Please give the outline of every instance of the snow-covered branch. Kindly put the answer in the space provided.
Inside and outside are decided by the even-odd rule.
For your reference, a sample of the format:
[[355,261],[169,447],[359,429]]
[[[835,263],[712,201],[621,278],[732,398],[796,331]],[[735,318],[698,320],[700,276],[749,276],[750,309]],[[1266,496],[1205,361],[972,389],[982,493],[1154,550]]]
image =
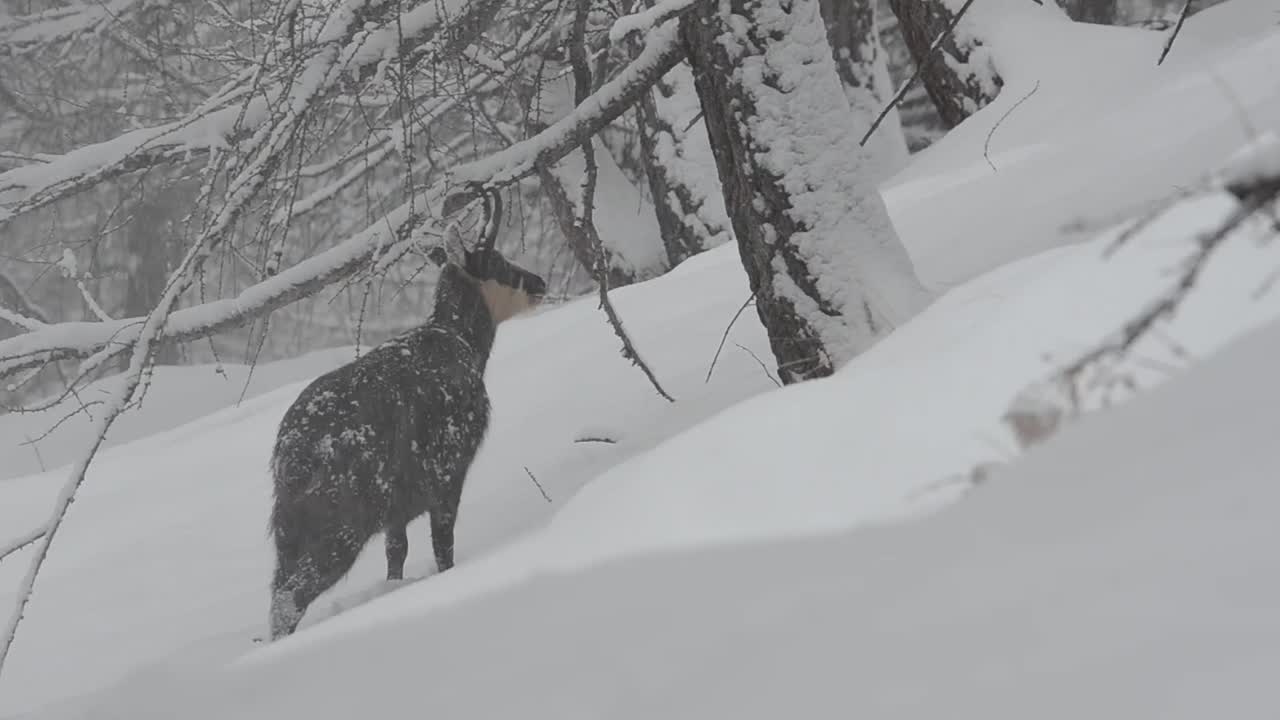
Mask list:
[[[450,175],[455,183],[477,187],[507,185],[533,174],[539,165],[548,166],[566,155],[587,137],[595,134],[637,102],[642,94],[679,63],[683,56],[683,49],[678,41],[676,21],[671,21],[647,35],[644,48],[628,66],[564,117],[533,137],[488,157],[454,169]],[[479,196],[477,190],[470,190],[450,198],[446,207],[446,212]]]
[[22,54],[36,48],[63,41],[72,40],[83,33],[95,31],[126,16],[143,3],[138,0],[100,0],[96,2],[76,3],[32,14],[10,18],[7,24],[0,26],[0,56]]
[[631,33],[648,31],[678,17],[693,8],[699,0],[664,0],[639,12],[620,17],[612,25],[609,32],[609,41],[617,43]]
[[[481,35],[505,0],[449,0],[421,5],[400,14],[400,4],[389,0],[364,0],[340,4],[328,17],[313,42],[296,62],[271,62],[274,68],[258,88],[244,75],[179,122],[134,131],[39,163],[0,173],[0,224],[121,175],[162,165],[186,161],[252,138],[259,127],[269,125],[278,139],[289,138],[311,110],[340,91],[350,77],[362,81],[372,79],[393,60],[401,58],[406,70],[432,57],[436,63],[457,55]],[[269,63],[265,57],[258,71]]]
[[[554,163],[628,109],[646,89],[679,61],[682,54],[673,27],[664,27],[651,34],[641,55],[613,80],[603,85],[566,117],[534,136],[488,158],[463,166],[427,191],[425,202],[406,202],[349,239],[242,291],[238,296],[174,311],[163,328],[163,339],[183,341],[205,336],[242,325],[257,317],[314,294],[363,268],[376,254],[382,262],[389,262],[408,248],[416,231],[430,221],[430,217],[412,208],[439,208],[441,197],[460,180],[476,186],[497,187],[512,184],[533,173],[538,165]],[[139,338],[144,319],[135,317],[107,322],[58,324],[0,342],[0,378],[52,361],[87,358],[101,352],[112,355],[128,350]],[[449,199],[455,203],[464,202],[465,192]]]

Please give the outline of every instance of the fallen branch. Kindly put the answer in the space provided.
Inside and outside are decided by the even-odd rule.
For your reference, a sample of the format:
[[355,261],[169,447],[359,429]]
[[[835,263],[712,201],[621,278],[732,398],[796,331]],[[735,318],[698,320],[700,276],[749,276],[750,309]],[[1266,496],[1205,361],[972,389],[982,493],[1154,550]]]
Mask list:
[[1086,385],[1085,374],[1106,367],[1106,363],[1128,355],[1139,341],[1151,335],[1161,320],[1174,314],[1194,289],[1214,253],[1243,224],[1280,199],[1280,176],[1254,180],[1247,190],[1237,181],[1233,184],[1240,200],[1238,206],[1213,230],[1199,237],[1196,249],[1188,258],[1172,286],[1126,322],[1098,345],[1080,356],[1057,372],[1048,380],[1019,395],[1003,417],[1022,449],[1037,444],[1052,434],[1070,417],[1081,411],[1080,389]]

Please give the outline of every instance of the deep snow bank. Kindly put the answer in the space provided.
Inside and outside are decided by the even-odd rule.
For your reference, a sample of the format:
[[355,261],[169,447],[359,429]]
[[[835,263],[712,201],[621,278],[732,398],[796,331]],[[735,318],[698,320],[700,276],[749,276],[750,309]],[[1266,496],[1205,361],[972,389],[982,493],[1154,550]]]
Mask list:
[[[1280,18],[1258,26],[1263,10],[1252,0],[1233,0],[1190,19],[1168,60],[1158,68],[1155,63],[1166,35],[1142,30],[1055,22],[1009,23],[995,40],[1006,82],[998,98],[924,151],[885,188],[885,200],[924,281],[935,287],[949,287],[1008,261],[1069,242],[1080,242],[1181,188],[1190,186],[1262,129],[1280,127]],[[1224,28],[1236,28],[1236,38],[1228,38]],[[1199,40],[1196,28],[1207,28]]]
[[1272,511],[1280,502],[1274,471],[1280,460],[1273,429],[1280,420],[1280,385],[1272,380],[1280,354],[1280,326],[1273,325],[1148,396],[1067,429],[955,505],[923,522],[812,539],[717,550],[690,550],[618,562],[575,573],[549,575],[486,598],[435,613],[416,613],[265,663],[240,668],[187,688],[125,688],[90,711],[45,718],[335,718],[425,715],[453,718],[846,718],[1140,718],[1271,717],[1280,711],[1272,677],[1280,661],[1280,528]]

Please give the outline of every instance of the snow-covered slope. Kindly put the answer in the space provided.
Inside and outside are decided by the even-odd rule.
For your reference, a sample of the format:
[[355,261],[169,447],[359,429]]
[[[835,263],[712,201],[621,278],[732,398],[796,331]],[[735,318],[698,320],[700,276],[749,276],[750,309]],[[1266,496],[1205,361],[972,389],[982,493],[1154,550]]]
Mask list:
[[954,506],[923,522],[810,539],[649,556],[569,574],[546,575],[505,592],[439,612],[416,613],[264,663],[255,663],[189,687],[192,677],[151,678],[94,705],[47,718],[201,718],[345,720],[352,717],[519,718],[557,720],[608,718],[1042,718],[1270,718],[1280,713],[1273,677],[1280,660],[1280,524],[1274,522],[1280,487],[1274,480],[1280,449],[1272,439],[1280,416],[1280,385],[1272,380],[1280,355],[1280,326],[1273,325],[1152,394],[1066,430]]
[[[458,528],[458,567],[325,620],[326,616],[384,593],[380,547],[371,547],[348,579],[314,606],[299,636],[245,655],[264,629],[269,571],[267,454],[278,418],[316,367],[279,365],[280,388],[184,425],[192,409],[153,400],[139,414],[139,438],[100,457],[56,544],[0,685],[0,717],[126,682],[118,691],[65,706],[97,716],[170,686],[192,690],[212,717],[249,717],[287,699],[265,682],[387,689],[384,700],[412,698],[399,712],[427,712],[434,676],[455,679],[442,648],[460,659],[459,695],[438,688],[440,713],[474,699],[476,712],[533,691],[516,675],[522,663],[537,664],[539,648],[507,646],[562,637],[572,641],[535,673],[557,717],[671,710],[655,688],[669,687],[685,712],[715,715],[775,661],[737,644],[757,638],[780,646],[792,690],[809,677],[874,674],[874,658],[848,655],[849,675],[831,654],[876,639],[891,660],[865,689],[885,712],[918,701],[908,662],[922,651],[921,669],[940,692],[989,687],[1014,671],[992,655],[970,659],[981,623],[949,625],[946,650],[926,646],[936,607],[903,588],[914,583],[992,623],[1001,620],[1000,596],[965,595],[953,564],[1008,592],[998,570],[1030,560],[988,538],[986,554],[960,557],[970,525],[888,544],[853,550],[874,533],[795,546],[786,539],[881,523],[937,507],[959,494],[949,478],[1016,452],[999,420],[1014,394],[1103,337],[1168,283],[1202,231],[1232,207],[1225,194],[1187,201],[1110,257],[1110,237],[1034,255],[1076,237],[1058,226],[1072,217],[1105,218],[1138,196],[1155,198],[1221,162],[1240,144],[1213,120],[1187,137],[1164,137],[1181,166],[1138,171],[1155,150],[1137,131],[1163,134],[1147,104],[1208,104],[1204,71],[1185,59],[1179,73],[1134,93],[1115,91],[1089,128],[1106,152],[1094,153],[1073,124],[1018,136],[1046,147],[985,179],[974,174],[987,131],[966,128],[999,118],[983,111],[942,144],[896,180],[887,197],[911,253],[935,286],[975,276],[830,379],[773,393],[767,344],[751,308],[736,323],[710,382],[703,381],[722,332],[748,295],[734,247],[707,252],[657,280],[619,291],[614,298],[640,348],[678,402],[668,405],[625,360],[592,298],[542,311],[504,327],[488,374],[496,410],[489,440],[470,476]],[[1280,262],[1280,247],[1254,242],[1254,229],[1222,249],[1172,327],[1136,353],[1142,363],[1127,369],[1147,387],[1280,313],[1277,295],[1259,292]],[[1243,42],[1215,61],[1218,75],[1248,83],[1254,121],[1280,126],[1280,73],[1262,73],[1280,46],[1275,32]],[[63,471],[0,481],[0,540],[42,521]],[[813,647],[818,662],[806,671],[782,633],[799,616],[845,643]],[[1076,527],[1082,506],[1099,501],[1093,484],[1068,497],[1046,489],[1046,499],[1064,498],[1062,527]],[[984,506],[985,489],[952,511],[888,534],[901,539]],[[410,576],[432,574],[426,527],[411,528]],[[0,563],[0,608],[9,606],[25,553]],[[1148,57],[1083,56],[1074,67],[1083,75]],[[794,605],[794,586],[830,592],[832,604]],[[261,706],[219,706],[229,688],[254,693]],[[572,623],[577,616],[594,637],[537,635]],[[652,615],[688,637],[669,637],[647,622],[606,626]],[[168,391],[161,376],[153,392],[177,397],[189,383],[175,375]],[[767,541],[755,551],[709,550],[707,545]],[[713,674],[733,649],[742,650],[742,667]],[[872,618],[866,625],[835,623],[856,609]],[[1000,507],[1048,502],[1014,493]],[[398,695],[370,676],[385,672],[404,690]],[[1050,554],[1041,573],[1053,574],[1068,557]],[[654,670],[666,651],[689,661]],[[1032,689],[1055,680],[1044,672],[1023,680]],[[1116,477],[1118,466],[1097,465],[1090,476]],[[675,692],[702,679],[711,693]],[[239,657],[232,675],[204,677]],[[681,553],[659,560],[629,559],[657,551]],[[633,643],[635,664],[610,639]],[[1059,90],[1045,83],[1034,97],[1051,100]],[[917,638],[900,652],[891,640],[899,635]],[[347,701],[318,693],[336,713]],[[1073,468],[1090,454],[1077,450],[1064,464]],[[586,436],[609,437],[615,444],[574,442]],[[683,602],[696,626],[677,623]],[[367,653],[399,634],[383,656]],[[723,578],[723,594],[699,578]],[[1112,592],[1097,582],[1078,593]],[[558,670],[595,683],[582,688]],[[493,661],[489,676],[473,664]]]
[[[143,426],[174,428],[109,450],[96,461],[51,554],[0,684],[0,715],[115,683],[140,666],[197,659],[224,661],[253,647],[252,639],[264,633],[267,585],[274,560],[267,533],[270,485],[266,464],[278,420],[303,385],[297,381],[187,424],[181,413],[170,422],[165,414],[182,406],[155,400],[168,395],[176,400],[213,375],[206,368],[166,379],[162,373],[139,417]],[[540,524],[586,482],[620,460],[648,448],[735,401],[774,386],[753,356],[769,357],[762,329],[749,317],[735,325],[710,381],[704,381],[721,334],[748,293],[734,254],[723,252],[693,259],[663,278],[614,293],[614,301],[646,358],[678,404],[659,399],[641,374],[618,356],[618,341],[591,297],[504,324],[491,361],[488,380],[494,408],[489,437],[469,476],[457,529],[457,560],[461,566]],[[6,539],[42,522],[66,473],[59,471],[0,481],[0,526]],[[303,626],[385,590],[381,546],[369,548],[347,580],[317,602]],[[412,526],[408,576],[419,577],[435,572],[426,524]],[[9,607],[29,550],[0,563],[0,607]],[[615,444],[574,442],[583,437],[609,437]],[[548,503],[526,473],[527,467],[550,496]],[[288,376],[287,362],[275,371]]]
[[[892,181],[884,198],[924,280],[937,287],[949,287],[1001,263],[1067,242],[1083,241],[1110,224],[1137,213],[1159,199],[1190,185],[1261,131],[1280,126],[1280,15],[1259,28],[1258,19],[1267,12],[1254,0],[1234,0],[1190,19],[1165,64],[1155,66],[1166,35],[1139,29],[1056,23],[1009,27],[997,40],[1006,84],[997,99],[922,153]],[[1234,38],[1222,31],[1224,27],[1238,28]]]

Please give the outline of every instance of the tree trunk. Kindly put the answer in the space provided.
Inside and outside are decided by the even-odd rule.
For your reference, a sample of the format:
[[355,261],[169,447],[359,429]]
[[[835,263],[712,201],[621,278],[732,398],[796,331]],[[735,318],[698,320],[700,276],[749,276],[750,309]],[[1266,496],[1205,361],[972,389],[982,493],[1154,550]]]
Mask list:
[[720,189],[710,168],[713,161],[704,124],[698,116],[699,108],[692,75],[683,63],[655,85],[655,93],[643,97],[637,107],[640,127],[640,140],[649,185],[662,238],[671,267],[692,256],[729,240],[729,221]]
[[[1004,82],[982,50],[983,39],[962,23],[952,32],[947,32],[960,8],[945,0],[889,0],[916,65],[924,65],[921,78],[943,121],[952,128],[994,99]],[[936,38],[945,33],[946,37],[935,53],[937,57],[929,58],[929,50]]]
[[864,175],[871,157],[858,143],[816,0],[724,0],[700,5],[681,18],[681,35],[694,76],[726,202],[759,317],[767,331],[782,380],[789,383],[825,376],[919,308],[924,295],[872,181]]
[[[833,59],[852,113],[854,126],[864,131],[893,97],[894,89],[889,73],[886,53],[880,42],[877,26],[876,0],[820,0],[820,7],[827,30],[827,39],[833,50]],[[877,180],[887,179],[904,166],[909,155],[899,114],[895,107],[887,116],[868,143],[877,164],[874,172]]]
[[1115,24],[1117,17],[1117,0],[1059,0],[1060,4],[1072,20],[1080,22],[1109,25]]

